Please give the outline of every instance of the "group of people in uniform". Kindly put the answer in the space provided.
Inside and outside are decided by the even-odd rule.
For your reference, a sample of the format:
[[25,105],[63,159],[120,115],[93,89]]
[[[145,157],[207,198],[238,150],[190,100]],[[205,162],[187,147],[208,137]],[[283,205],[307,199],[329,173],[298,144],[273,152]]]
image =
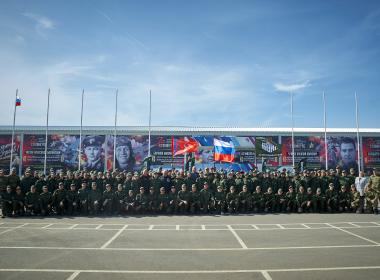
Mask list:
[[191,171],[175,170],[161,170],[153,171],[145,169],[141,172],[97,172],[84,170],[79,172],[56,172],[50,169],[50,174],[46,176],[28,168],[21,179],[13,168],[8,176],[0,169],[0,189],[2,216],[7,217],[30,215],[101,215],[166,214],[198,214],[251,213],[310,213],[337,212],[378,213],[378,204],[380,193],[380,176],[376,169],[366,176],[362,170],[358,175],[355,169],[346,170],[338,169],[304,171],[293,175],[285,170],[277,172],[259,172],[255,170],[248,172],[226,172],[208,168],[198,172],[194,166]]

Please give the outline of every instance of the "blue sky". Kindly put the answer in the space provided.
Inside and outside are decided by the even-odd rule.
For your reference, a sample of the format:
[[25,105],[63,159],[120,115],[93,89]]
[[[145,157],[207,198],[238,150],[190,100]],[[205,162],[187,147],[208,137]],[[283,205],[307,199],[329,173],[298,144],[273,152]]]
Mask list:
[[17,125],[45,125],[47,89],[52,88],[50,125],[79,125],[81,89],[85,88],[84,125],[113,125],[115,88],[119,89],[119,125],[146,125],[148,121],[148,92],[152,90],[152,125],[199,126],[278,127],[290,127],[289,90],[294,92],[295,127],[322,127],[322,92],[326,91],[328,127],[355,127],[354,91],[359,95],[360,126],[379,128],[380,109],[380,1],[362,1],[220,1],[157,1],[16,1],[1,0],[0,5],[0,95],[0,125],[12,125],[15,88],[19,88],[23,104],[17,111]]

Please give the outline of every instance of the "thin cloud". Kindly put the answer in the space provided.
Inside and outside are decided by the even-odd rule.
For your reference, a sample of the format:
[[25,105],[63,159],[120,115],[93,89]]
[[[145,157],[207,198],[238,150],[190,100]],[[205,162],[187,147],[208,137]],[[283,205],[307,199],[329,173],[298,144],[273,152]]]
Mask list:
[[105,13],[101,11],[97,10],[98,15],[99,14],[108,21],[113,24],[113,21],[110,16],[109,16]]
[[277,91],[288,92],[292,92],[297,91],[310,86],[310,85],[309,81],[307,81],[303,83],[286,84],[280,83],[276,83],[273,85],[274,87]]
[[34,21],[35,23],[35,29],[37,33],[44,37],[46,36],[45,32],[49,30],[53,30],[55,27],[55,23],[50,19],[44,16],[39,15],[32,13],[23,13],[24,16]]

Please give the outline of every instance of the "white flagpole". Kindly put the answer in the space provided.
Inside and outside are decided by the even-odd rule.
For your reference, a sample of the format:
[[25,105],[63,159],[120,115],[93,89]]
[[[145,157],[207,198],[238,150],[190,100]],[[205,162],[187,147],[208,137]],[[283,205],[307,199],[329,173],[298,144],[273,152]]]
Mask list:
[[326,122],[327,124],[326,109],[326,105],[325,92],[323,92],[323,99],[324,117],[324,132],[325,150],[325,169],[328,170],[328,151],[327,134],[327,127]]
[[294,145],[294,125],[293,108],[293,92],[291,92],[291,114],[292,130],[292,158],[293,170],[295,167],[295,162]]
[[16,89],[16,96],[14,102],[14,112],[13,125],[12,134],[11,147],[10,164],[10,172],[12,168],[13,153],[14,143],[15,126],[16,112],[17,105],[16,107],[16,100],[18,96],[18,89]]
[[114,131],[114,140],[113,144],[114,148],[113,153],[113,171],[115,171],[116,167],[116,146],[117,128],[117,122],[118,102],[118,90],[117,88],[115,95],[115,114]]
[[82,141],[82,132],[83,116],[83,112],[84,94],[84,88],[82,91],[81,111],[81,115],[80,132],[79,143],[78,160],[78,171],[80,171],[81,167],[81,159]]
[[359,118],[358,101],[357,94],[355,91],[355,99],[356,117],[357,135],[357,147],[358,165],[358,173],[360,173],[361,169],[360,149],[361,146],[359,134]]
[[149,92],[149,123],[148,140],[148,146],[149,144],[148,151],[148,157],[152,156],[151,155],[151,89]]
[[50,92],[51,94],[50,87],[48,91],[47,109],[46,126],[45,141],[45,145],[44,162],[44,173],[46,176],[47,160],[47,154],[48,138],[48,134],[49,118],[49,114],[50,96]]

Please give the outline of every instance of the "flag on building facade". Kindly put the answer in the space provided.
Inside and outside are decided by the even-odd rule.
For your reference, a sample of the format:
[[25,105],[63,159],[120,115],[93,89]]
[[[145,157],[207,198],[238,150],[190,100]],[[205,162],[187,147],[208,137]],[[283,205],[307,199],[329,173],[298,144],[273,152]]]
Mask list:
[[172,136],[172,155],[175,156],[182,155],[182,154],[195,152],[198,150],[199,144],[197,141],[189,137],[185,137],[177,139]]
[[228,162],[234,162],[235,156],[235,148],[232,142],[227,142],[217,139],[214,138],[214,159],[215,161]]

